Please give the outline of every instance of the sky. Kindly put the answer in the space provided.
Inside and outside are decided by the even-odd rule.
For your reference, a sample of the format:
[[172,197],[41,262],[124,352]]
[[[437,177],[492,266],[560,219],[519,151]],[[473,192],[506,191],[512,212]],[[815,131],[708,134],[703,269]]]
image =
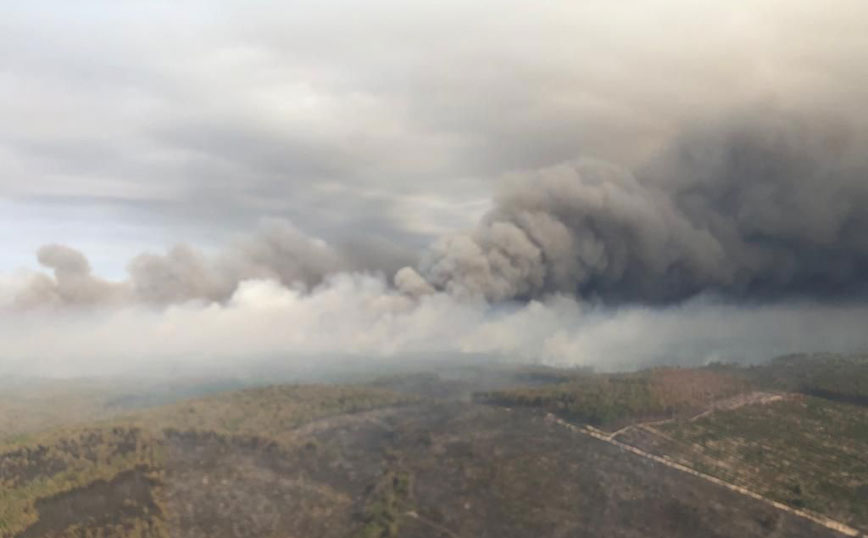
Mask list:
[[[316,326],[331,315],[348,333],[325,351],[313,337],[250,346],[258,353],[328,352],[393,354],[405,351],[495,352],[560,362],[596,362],[615,348],[565,342],[595,319],[665,319],[687,307],[732,320],[742,307],[765,319],[782,310],[814,320],[831,308],[844,317],[862,311],[868,261],[864,144],[868,101],[868,8],[864,2],[656,0],[639,2],[391,1],[257,2],[45,2],[4,4],[0,27],[0,303],[8,332],[30,335],[42,327],[68,348],[73,373],[113,360],[97,340],[81,339],[133,321],[143,327],[195,323],[173,309],[204,316],[225,310],[255,341],[270,340],[247,312],[252,297],[284,304],[279,313]],[[525,341],[507,347],[485,324],[519,314],[550,320]],[[714,353],[742,357],[798,348],[789,325],[752,351],[720,345]],[[0,364],[49,355],[49,350],[23,342],[0,343]],[[207,357],[218,344],[204,336],[151,355]],[[456,334],[451,315],[467,323],[462,345],[431,348],[443,332]],[[848,333],[826,345],[859,350],[864,342]],[[641,364],[641,354],[619,341],[622,363]],[[366,319],[367,300],[387,304],[381,317]],[[425,322],[427,309],[452,313]],[[550,319],[533,309],[570,312]],[[125,361],[148,361],[148,349]],[[656,360],[670,350],[663,345],[652,353]],[[84,355],[105,357],[86,367]],[[364,333],[377,345],[359,343]],[[360,314],[344,320],[345,308]]]

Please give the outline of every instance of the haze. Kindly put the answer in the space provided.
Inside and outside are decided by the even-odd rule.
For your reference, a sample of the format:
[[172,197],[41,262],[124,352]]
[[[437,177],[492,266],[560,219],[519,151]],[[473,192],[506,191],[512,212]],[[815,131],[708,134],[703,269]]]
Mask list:
[[864,351],[868,345],[868,154],[865,150],[868,65],[864,1],[658,2],[433,3],[377,2],[276,3],[190,2],[175,4],[93,2],[24,4],[4,8],[0,45],[6,53],[0,76],[0,194],[0,372],[63,376],[132,372],[154,363],[206,369],[271,357],[308,367],[340,357],[361,361],[423,356],[475,359],[481,355],[607,370],[659,363],[751,362],[793,351]]

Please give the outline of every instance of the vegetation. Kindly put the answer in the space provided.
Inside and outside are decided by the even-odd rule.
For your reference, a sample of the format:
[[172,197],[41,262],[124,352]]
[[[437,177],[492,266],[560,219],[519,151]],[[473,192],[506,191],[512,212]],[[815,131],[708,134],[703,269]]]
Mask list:
[[147,429],[167,429],[215,432],[220,434],[245,435],[288,441],[292,439],[292,430],[303,424],[332,415],[358,412],[385,406],[405,404],[417,400],[412,396],[380,389],[356,386],[309,385],[284,385],[247,389],[183,402],[135,414],[122,419]]
[[89,428],[76,431],[60,432],[40,437],[38,443],[22,446],[8,445],[0,455],[0,536],[10,536],[35,522],[38,517],[35,507],[36,501],[87,485],[99,480],[108,480],[120,473],[141,466],[153,470],[160,462],[159,448],[153,437],[135,428],[108,427],[99,429]]
[[415,401],[415,397],[364,387],[314,386],[274,386],[245,390],[202,398],[136,413],[123,418],[114,418],[100,426],[59,430],[17,438],[0,445],[0,537],[13,536],[38,520],[36,502],[101,481],[107,481],[123,473],[139,467],[158,479],[162,465],[162,453],[167,434],[178,431],[200,431],[215,435],[230,435],[290,443],[293,439],[293,429],[311,421],[325,417]]
[[613,426],[632,421],[672,417],[678,414],[693,411],[717,399],[744,392],[749,388],[749,383],[740,377],[704,369],[682,369],[663,368],[628,374],[579,374],[572,376],[568,382],[539,387],[502,390],[477,394],[477,401],[507,406],[516,406],[541,408],[570,420],[589,423],[596,426]]
[[790,392],[795,392],[862,405],[868,405],[868,355],[806,354],[782,356],[767,364],[748,369],[747,373],[757,384]]
[[[643,423],[643,428],[625,431],[618,440],[673,459],[704,472],[744,486],[788,505],[817,512],[868,529],[868,402],[868,356],[822,354],[782,356],[764,365],[749,367],[717,364],[701,369],[658,369],[629,374],[594,375],[564,374],[565,380],[542,387],[503,390],[478,394],[479,401],[501,405],[540,408],[568,419],[614,429],[632,423]],[[722,400],[737,402],[730,406],[713,404]],[[743,397],[728,399],[743,392]],[[548,378],[557,378],[555,371]]]
[[[58,391],[73,413],[100,422],[38,432],[63,420],[64,411],[50,412],[46,392],[12,398],[15,388],[0,397],[0,419],[34,404],[17,433],[0,438],[0,536],[135,536],[161,538],[184,525],[214,538],[233,535],[232,525],[244,526],[253,535],[283,534],[365,538],[429,535],[431,531],[476,536],[490,528],[532,530],[543,536],[566,522],[593,535],[606,535],[604,520],[575,515],[577,501],[593,512],[602,502],[615,507],[641,497],[642,523],[655,525],[670,505],[657,505],[635,482],[641,475],[659,485],[659,472],[620,450],[541,418],[538,410],[617,431],[617,440],[661,455],[785,503],[868,529],[868,414],[868,359],[858,356],[802,355],[779,358],[766,365],[746,368],[720,364],[702,368],[660,368],[619,375],[536,367],[441,378],[438,374],[390,376],[366,385],[269,386],[214,395],[118,415],[117,403],[130,404],[130,398],[117,392]],[[700,535],[704,517],[715,517],[715,505],[695,500],[720,493],[713,484],[684,483],[682,474],[667,475],[667,492],[695,489],[677,502],[689,512],[675,519],[687,522],[681,535]],[[736,534],[750,536],[755,525],[797,537],[799,525],[768,506],[761,520],[743,519]],[[475,401],[498,406],[467,404],[466,395],[475,391]],[[678,535],[665,525],[658,535]]]
[[357,538],[398,538],[400,522],[404,515],[410,508],[411,483],[409,473],[401,470],[387,469],[378,482],[372,489],[367,503],[364,508],[363,517],[364,525],[357,534]]
[[678,443],[668,448],[669,455],[678,457],[692,464],[703,463],[704,471],[743,485],[764,495],[795,507],[810,509],[868,530],[868,436],[868,408],[814,397],[793,397],[762,405],[752,405],[711,414],[694,421],[684,419],[655,426]]

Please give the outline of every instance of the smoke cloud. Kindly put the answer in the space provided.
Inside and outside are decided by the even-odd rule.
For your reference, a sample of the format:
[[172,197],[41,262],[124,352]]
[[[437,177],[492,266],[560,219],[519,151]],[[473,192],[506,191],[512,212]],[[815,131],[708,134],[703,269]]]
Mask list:
[[13,304],[19,308],[82,306],[101,306],[124,303],[155,305],[179,304],[192,301],[224,302],[232,296],[242,281],[254,279],[269,279],[287,287],[309,288],[321,282],[325,276],[348,268],[349,264],[337,251],[321,240],[307,236],[286,220],[268,219],[263,221],[257,233],[237,240],[233,245],[214,256],[209,256],[189,245],[179,244],[164,254],[142,253],[128,263],[129,278],[122,282],[109,282],[93,275],[88,260],[81,252],[64,245],[47,245],[39,249],[36,257],[40,263],[54,274],[38,273],[31,275],[21,290],[13,294]]
[[441,238],[424,256],[416,276],[404,270],[399,286],[407,282],[417,289],[420,277],[433,288],[462,296],[478,296],[490,301],[534,298],[557,292],[610,302],[661,303],[680,301],[704,292],[754,300],[794,297],[833,298],[863,294],[868,284],[868,158],[864,136],[843,123],[776,112],[755,111],[708,126],[688,129],[657,157],[635,173],[612,164],[580,160],[512,177],[489,213],[475,229]]
[[[313,364],[341,354],[355,358],[486,354],[608,369],[664,362],[752,361],[791,351],[868,350],[868,116],[865,112],[868,51],[864,39],[868,2],[840,0],[833,7],[807,0],[592,2],[323,2],[294,9],[229,0],[179,5],[96,1],[34,8],[23,1],[5,10],[0,39],[4,52],[0,138],[0,266],[12,269],[38,260],[39,268],[0,275],[0,371],[85,375],[166,362],[202,366],[266,357]],[[250,228],[251,233],[215,248],[212,242]]]
[[80,252],[64,245],[50,244],[40,248],[37,253],[39,263],[53,271],[53,278],[43,273],[35,274],[21,292],[16,295],[15,301],[19,306],[32,307],[48,305],[53,306],[71,305],[84,306],[118,301],[124,294],[126,287],[122,284],[115,284],[101,279],[93,275],[87,258]]
[[64,245],[44,245],[36,255],[47,271],[1,278],[0,371],[82,375],[118,372],[159,364],[208,369],[265,357],[281,357],[288,365],[314,362],[337,356],[359,359],[482,354],[564,365],[585,365],[605,370],[661,363],[694,364],[715,360],[760,361],[774,354],[802,351],[860,351],[868,349],[864,328],[868,322],[868,158],[859,126],[787,114],[753,112],[685,130],[648,163],[633,170],[600,160],[582,159],[507,177],[490,211],[474,229],[442,236],[422,255],[416,267],[405,267],[389,276],[358,263],[377,257],[354,248],[335,248],[281,220],[264,220],[257,232],[214,254],[181,244],[162,254],[144,253],[130,261],[125,281],[108,281],[94,274],[84,254]]
[[813,303],[790,303],[747,307],[700,299],[665,307],[632,306],[613,309],[563,296],[495,306],[480,302],[464,301],[442,292],[412,298],[396,291],[383,277],[339,272],[310,291],[285,287],[273,280],[245,280],[225,303],[188,303],[157,309],[132,304],[104,309],[27,311],[4,317],[0,330],[3,346],[0,358],[0,375],[94,376],[139,373],[164,374],[178,371],[198,373],[244,372],[262,361],[278,361],[282,367],[303,371],[343,364],[376,366],[422,356],[431,368],[440,360],[485,356],[555,365],[582,365],[605,371],[661,364],[697,365],[713,361],[759,362],[779,353],[822,351],[854,352],[865,349],[864,327],[868,321],[868,307],[861,305],[824,305]]

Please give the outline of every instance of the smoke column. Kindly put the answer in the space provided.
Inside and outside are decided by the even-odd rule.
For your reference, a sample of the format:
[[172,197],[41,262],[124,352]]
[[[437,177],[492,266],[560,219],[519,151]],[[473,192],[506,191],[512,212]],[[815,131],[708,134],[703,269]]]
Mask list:
[[500,194],[493,209],[474,230],[441,238],[424,257],[417,274],[407,267],[396,281],[412,293],[418,293],[424,280],[432,288],[463,296],[477,296],[493,302],[540,297],[554,292],[618,303],[672,303],[704,292],[751,300],[805,297],[833,299],[864,294],[868,280],[868,160],[863,139],[840,123],[773,113],[735,117],[713,126],[688,130],[654,160],[635,173],[608,163],[581,160],[514,177]]

